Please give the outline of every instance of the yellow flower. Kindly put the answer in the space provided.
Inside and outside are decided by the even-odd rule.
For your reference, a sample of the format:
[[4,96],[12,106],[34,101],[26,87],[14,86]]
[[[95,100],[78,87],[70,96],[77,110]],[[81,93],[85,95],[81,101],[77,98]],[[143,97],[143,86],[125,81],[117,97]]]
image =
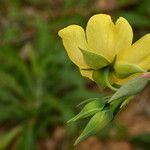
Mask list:
[[117,54],[117,58],[114,67],[116,71],[120,76],[125,77],[131,74],[137,73],[140,72],[147,72],[145,71],[150,70],[150,34],[148,34],[144,36],[136,42],[133,45],[126,49],[124,49]]
[[[132,29],[130,25],[127,20],[121,17],[114,23],[109,15],[103,14],[98,14],[91,17],[87,23],[86,32],[84,30],[81,26],[75,25],[71,25],[59,31],[58,35],[62,38],[63,44],[70,58],[79,68],[82,75],[87,77],[93,80],[93,72],[102,69],[107,66],[111,66],[111,68],[113,63],[113,68],[114,72],[112,78],[113,82],[120,84],[119,81],[124,80],[118,78],[124,78],[128,77],[133,74],[145,72],[150,69],[150,34],[148,34],[143,37],[138,41],[132,45],[133,35]],[[129,79],[125,79],[125,81],[127,80]]]

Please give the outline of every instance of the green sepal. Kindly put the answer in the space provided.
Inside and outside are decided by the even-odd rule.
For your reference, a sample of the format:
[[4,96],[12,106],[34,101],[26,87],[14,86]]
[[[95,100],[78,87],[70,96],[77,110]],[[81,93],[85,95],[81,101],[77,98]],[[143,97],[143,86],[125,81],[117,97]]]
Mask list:
[[109,100],[111,96],[103,96],[105,97],[97,98],[90,98],[83,101],[76,106],[78,107],[84,105],[82,104],[87,104],[89,102],[96,100],[98,100],[103,103],[104,101],[104,103],[107,102],[108,98]]
[[109,102],[113,101],[114,100],[118,99],[122,97],[126,97],[135,95],[144,89],[145,87],[148,83],[149,79],[145,77],[139,77],[137,78],[136,78],[126,83],[121,87],[120,87],[114,95],[110,98]]
[[107,85],[105,81],[105,75],[103,70],[96,70],[94,71],[93,72],[93,76],[92,77],[93,79],[99,86],[106,87]]
[[129,96],[129,97],[125,99],[122,103],[120,107],[121,109],[127,105],[134,97],[133,96]]
[[79,114],[74,117],[67,122],[67,123],[74,122],[80,119],[83,119],[92,115],[93,115],[104,108],[105,104],[104,101],[102,101],[98,99],[93,101],[92,101],[84,106],[84,107]]
[[100,100],[100,101],[104,98],[90,98],[88,99],[87,99],[78,104],[77,107],[81,106],[88,103],[93,101],[96,100]]
[[94,81],[100,86],[106,88],[104,87],[109,87],[111,89],[115,91],[118,89],[112,86],[114,85],[111,84],[113,84],[111,76],[111,73],[109,72],[109,68],[105,68],[105,69],[94,71],[93,72],[93,76],[92,76]]
[[107,59],[100,55],[93,53],[89,51],[84,50],[80,48],[81,51],[83,55],[84,59],[88,66],[89,66],[93,69],[98,70],[96,69],[100,69],[110,64],[110,63]]
[[98,132],[110,122],[113,118],[113,113],[111,111],[107,110],[103,111],[100,111],[95,114],[90,120],[85,128],[81,134],[75,142],[74,146],[75,145],[76,145],[87,138],[92,135],[94,135]]
[[15,138],[19,133],[20,135],[21,130],[22,132],[22,127],[20,126],[18,126],[14,128],[9,131],[6,131],[8,132],[1,135],[0,136],[0,150],[2,150],[6,149]]
[[133,64],[126,63],[124,64],[115,64],[114,69],[115,67],[115,73],[118,78],[125,78],[133,74],[138,73],[143,73],[147,71],[143,69],[137,65]]

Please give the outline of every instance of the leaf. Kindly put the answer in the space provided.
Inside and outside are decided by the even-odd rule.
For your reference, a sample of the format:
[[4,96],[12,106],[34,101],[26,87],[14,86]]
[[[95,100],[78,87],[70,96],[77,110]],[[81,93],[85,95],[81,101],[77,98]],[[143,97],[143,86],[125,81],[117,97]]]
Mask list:
[[148,83],[149,79],[145,77],[139,77],[137,78],[136,78],[126,83],[120,88],[118,90],[110,99],[109,102],[110,102],[117,99],[122,98],[120,97],[132,96],[138,93],[143,90]]
[[19,85],[21,84],[18,84],[17,80],[12,76],[10,74],[3,72],[0,71],[0,87],[5,88],[11,89],[11,90],[15,92],[19,95],[21,96],[24,95],[24,92],[21,86]]
[[[136,27],[141,27],[139,28],[143,27],[141,28],[145,27],[149,27],[150,21],[148,18],[148,16],[142,14],[142,13],[130,11],[126,12],[128,11],[120,11],[122,12],[118,13],[118,16],[121,16],[127,19],[130,23],[132,25]],[[149,5],[147,5],[148,9],[147,9],[149,12]],[[144,9],[146,12],[146,8],[144,5]],[[141,4],[144,2],[145,2],[144,0]]]
[[21,132],[22,128],[19,126],[15,128],[14,128],[6,133],[2,135],[0,135],[0,150],[2,150],[6,149],[14,138]]
[[3,122],[11,120],[9,119],[14,120],[19,120],[23,118],[26,114],[26,113],[22,107],[24,106],[16,105],[17,104],[2,105],[1,103],[0,108],[0,123]]
[[104,110],[106,111],[100,111],[97,113],[92,117],[87,125],[81,134],[75,142],[74,146],[75,145],[76,145],[85,139],[92,135],[96,134],[98,132],[104,127],[112,120],[113,116],[112,112],[108,110]]
[[86,60],[87,65],[91,67],[92,69],[96,69],[96,70],[104,67],[108,65],[109,64],[111,63],[107,60],[107,59],[102,56],[88,51],[81,49],[80,49],[83,55],[85,62]]
[[40,18],[36,18],[36,22],[35,20],[34,24],[37,31],[36,34],[35,42],[37,51],[42,55],[45,54],[47,54],[49,50],[49,46],[52,45],[53,45],[54,48],[55,43],[54,45],[53,41],[54,43],[51,31],[51,26],[49,26],[49,25],[45,20]]
[[140,134],[135,136],[130,139],[130,142],[134,145],[140,147],[144,150],[149,150],[150,146],[150,133],[143,133],[145,134]]
[[29,82],[31,81],[30,76],[29,77],[30,73],[27,67],[27,66],[24,62],[19,55],[20,54],[15,53],[13,49],[8,47],[0,47],[0,61],[1,59],[6,61],[3,62],[7,61],[8,65],[7,63],[7,67],[12,67],[12,66],[18,69],[22,76]]
[[74,117],[70,120],[69,119],[68,123],[76,121],[80,119],[82,119],[90,116],[103,109],[105,105],[104,101],[102,101],[98,99],[96,100],[95,100],[85,105],[85,106],[79,114]]
[[18,142],[20,142],[18,146],[18,150],[35,150],[35,137],[34,126],[34,122],[27,122],[29,123],[24,126],[24,130],[22,134],[21,135],[20,141]]
[[4,88],[0,86],[0,98],[1,100],[0,101],[3,102],[8,102],[13,104],[14,103],[18,103],[18,100],[13,93],[12,93],[7,89]]

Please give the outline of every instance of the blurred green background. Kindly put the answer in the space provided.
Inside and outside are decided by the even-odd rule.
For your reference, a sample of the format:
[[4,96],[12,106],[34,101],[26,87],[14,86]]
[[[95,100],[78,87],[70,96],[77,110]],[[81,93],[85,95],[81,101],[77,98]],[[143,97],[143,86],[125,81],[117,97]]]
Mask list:
[[[75,124],[67,125],[66,122],[79,111],[75,106],[84,99],[92,97],[101,97],[102,89],[97,87],[94,83],[86,79],[82,78],[77,68],[69,59],[67,56],[57,32],[62,28],[71,24],[78,24],[85,27],[88,20],[93,14],[100,13],[109,13],[115,19],[120,16],[125,17],[133,27],[134,33],[134,41],[150,31],[150,0],[0,0],[0,150],[6,149],[11,150],[71,150],[75,149],[82,150],[149,150],[150,146],[150,126],[150,111],[147,107],[148,103],[145,99],[150,98],[149,94],[150,90],[146,88],[146,92],[141,96],[144,102],[138,101],[132,103],[127,110],[120,115],[121,117],[100,133],[98,137],[92,137],[82,143],[77,147],[73,147],[73,142],[85,125],[86,121]],[[142,118],[135,116],[139,112]],[[141,122],[146,124],[139,125]],[[133,132],[137,130],[142,132]]]

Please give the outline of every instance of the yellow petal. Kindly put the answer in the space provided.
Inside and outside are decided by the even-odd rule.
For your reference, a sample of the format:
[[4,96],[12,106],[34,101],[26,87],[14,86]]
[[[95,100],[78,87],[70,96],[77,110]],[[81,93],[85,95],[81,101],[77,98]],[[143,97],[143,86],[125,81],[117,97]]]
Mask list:
[[85,62],[83,58],[83,56],[79,48],[83,49],[87,49],[87,44],[84,30],[83,29],[83,28],[77,25],[71,25],[63,29],[58,32],[59,36],[62,38],[63,42],[63,44],[68,54],[68,55],[72,61],[73,62],[79,67],[82,68],[89,68],[89,67]]
[[116,46],[115,44],[116,53],[117,53],[122,50],[125,49],[129,48],[131,46],[133,38],[133,33],[132,28],[126,19],[122,17],[120,17],[116,22],[115,26],[116,28]]
[[145,69],[149,70],[150,68],[150,34],[148,34],[144,36],[136,42],[129,48],[125,49],[126,50],[120,51],[120,52],[117,56],[116,63],[118,63],[119,65],[119,63],[123,64],[124,63],[133,64],[137,65],[142,68]]
[[80,71],[81,75],[90,79],[93,80],[93,70],[86,70],[80,69]]
[[112,78],[113,83],[115,83],[119,85],[121,85],[133,79],[134,78],[138,77],[142,75],[141,73],[138,73],[134,74],[128,77],[123,79],[119,78],[117,78],[113,73]]
[[110,16],[105,14],[98,14],[93,16],[92,16],[88,22],[86,30],[87,39],[88,43],[89,49],[90,50],[94,53],[98,54],[104,57],[110,62],[112,62],[115,56],[115,48],[114,50],[115,42],[114,34],[115,30],[115,26],[112,21]]

